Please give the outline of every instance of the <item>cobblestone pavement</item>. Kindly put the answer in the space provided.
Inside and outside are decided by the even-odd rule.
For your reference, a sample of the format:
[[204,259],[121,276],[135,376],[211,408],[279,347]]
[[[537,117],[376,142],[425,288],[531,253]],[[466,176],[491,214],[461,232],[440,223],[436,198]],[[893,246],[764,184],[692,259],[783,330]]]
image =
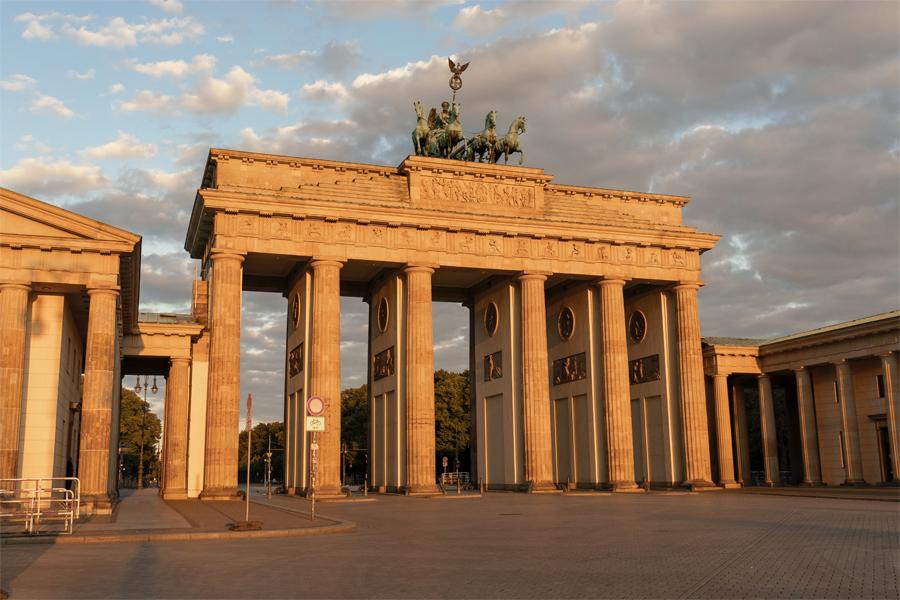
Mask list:
[[[673,598],[897,598],[900,557],[900,515],[896,503],[712,492],[690,495],[543,496],[496,492],[479,499],[429,499],[380,496],[373,502],[321,504],[320,513],[358,522],[356,533],[312,538],[65,546],[6,546],[2,548],[2,585],[14,599],[41,597],[263,598],[304,597],[326,598],[397,597],[559,598],[604,597]],[[275,502],[304,509],[306,501],[280,496]]]

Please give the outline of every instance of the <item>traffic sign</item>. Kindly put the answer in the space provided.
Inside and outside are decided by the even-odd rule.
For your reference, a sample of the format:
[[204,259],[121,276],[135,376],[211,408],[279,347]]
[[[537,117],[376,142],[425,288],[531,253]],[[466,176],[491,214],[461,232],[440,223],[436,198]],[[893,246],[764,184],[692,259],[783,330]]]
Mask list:
[[325,431],[325,418],[316,416],[306,416],[306,430],[310,432],[316,432]]
[[312,396],[308,398],[306,403],[307,413],[310,416],[319,416],[323,414],[325,410],[325,402],[321,397],[317,396]]

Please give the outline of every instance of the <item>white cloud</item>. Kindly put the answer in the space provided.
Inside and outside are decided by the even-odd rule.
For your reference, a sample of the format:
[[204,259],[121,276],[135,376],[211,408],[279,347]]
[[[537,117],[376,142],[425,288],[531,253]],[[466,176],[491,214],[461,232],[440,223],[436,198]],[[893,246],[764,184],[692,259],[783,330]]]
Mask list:
[[229,34],[224,34],[226,35],[218,36],[217,35],[216,40],[222,43],[233,43],[234,39],[233,35]]
[[14,74],[7,80],[0,80],[0,89],[7,91],[17,92],[32,88],[38,81],[24,74]]
[[184,108],[199,114],[233,112],[246,105],[256,105],[268,110],[281,111],[286,110],[289,102],[289,95],[275,90],[262,90],[256,87],[254,77],[239,66],[235,66],[221,79],[207,77],[200,81],[193,93],[187,93],[182,96],[181,103]]
[[42,154],[50,153],[51,148],[38,140],[31,134],[24,134],[15,145],[17,150],[24,152]]
[[95,77],[95,69],[92,68],[87,71],[83,73],[73,70],[69,70],[67,74],[69,78],[80,80],[93,80]]
[[474,6],[462,7],[453,22],[454,27],[473,35],[485,35],[491,33],[502,26],[507,16],[505,12],[500,8],[484,10],[480,5],[472,5]]
[[133,61],[128,62],[127,65],[133,71],[152,77],[159,77],[168,76],[180,78],[194,73],[210,71],[215,67],[216,61],[215,57],[207,54],[195,55],[190,63],[183,60],[171,60],[148,63],[137,63]]
[[15,22],[26,23],[22,36],[25,39],[31,39],[47,41],[57,37],[54,27],[55,23],[64,23],[68,24],[88,22],[94,18],[90,16],[79,16],[59,13],[52,10],[52,12],[41,14],[36,14],[28,12],[17,15],[14,19]]
[[374,74],[365,73],[356,77],[352,83],[352,87],[357,89],[367,86],[374,86],[386,82],[395,82],[411,78],[415,73],[433,68],[435,64],[446,64],[446,58],[432,55],[429,60],[410,62],[403,66],[380,73]]
[[123,84],[119,83],[115,83],[110,86],[110,88],[109,93],[114,95],[117,94],[121,93],[125,91],[125,87]]
[[49,157],[39,157],[20,160],[15,166],[5,170],[0,170],[0,185],[24,193],[41,197],[51,197],[65,195],[79,195],[105,188],[109,183],[98,166],[85,164],[76,166],[67,160],[55,160]]
[[192,17],[176,17],[145,21],[141,23],[130,23],[121,17],[115,17],[108,20],[104,26],[98,29],[90,29],[83,25],[77,28],[67,22],[62,25],[61,31],[70,38],[83,45],[120,48],[136,46],[140,43],[154,43],[164,45],[178,45],[185,41],[199,38],[205,32],[202,24]]
[[134,98],[129,101],[119,101],[114,106],[117,110],[129,112],[138,111],[161,112],[169,110],[173,107],[174,99],[172,96],[165,95],[149,90],[142,90],[137,92]]
[[[349,41],[331,41],[318,50],[302,50],[292,53],[270,55],[264,56],[260,63],[266,65],[271,65],[284,68],[299,69],[311,66],[331,76],[343,73],[358,61],[360,56],[356,43]],[[260,48],[257,52],[263,52]]]
[[270,55],[264,56],[261,63],[266,64],[295,68],[305,64],[316,57],[315,51],[302,50],[297,52],[284,54]]
[[149,0],[150,4],[159,8],[165,12],[171,14],[181,14],[184,8],[183,3],[179,0]]
[[149,158],[155,156],[157,151],[157,145],[148,143],[142,143],[136,136],[120,131],[116,139],[96,147],[87,148],[81,152],[86,156],[97,159]]
[[27,39],[49,40],[56,37],[54,31],[49,27],[36,20],[28,21],[27,27],[22,31],[22,38]]
[[31,104],[30,109],[33,114],[49,114],[67,119],[73,117],[75,113],[64,104],[60,99],[44,94],[39,94]]
[[313,83],[304,85],[300,92],[301,97],[308,100],[315,101],[344,101],[350,97],[344,85],[339,82],[327,82],[323,80],[319,80]]

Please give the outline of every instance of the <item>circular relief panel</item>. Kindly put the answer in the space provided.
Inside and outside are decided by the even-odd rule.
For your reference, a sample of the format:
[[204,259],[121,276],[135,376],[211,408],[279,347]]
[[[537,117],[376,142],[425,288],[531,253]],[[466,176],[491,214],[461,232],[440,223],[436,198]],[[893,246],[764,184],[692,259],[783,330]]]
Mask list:
[[560,311],[558,318],[558,334],[563,341],[566,341],[570,339],[574,331],[575,319],[575,314],[572,308],[567,306]]
[[485,310],[484,319],[484,326],[486,331],[489,336],[494,336],[498,330],[499,322],[499,314],[497,305],[493,302],[490,302]]
[[389,307],[387,297],[382,297],[379,303],[377,318],[379,330],[384,333],[389,323]]
[[628,334],[629,338],[632,343],[640,343],[644,338],[647,331],[647,325],[645,315],[640,311],[634,311],[631,315],[628,322]]
[[296,293],[293,298],[291,305],[291,320],[295,328],[299,325],[300,315],[300,294]]

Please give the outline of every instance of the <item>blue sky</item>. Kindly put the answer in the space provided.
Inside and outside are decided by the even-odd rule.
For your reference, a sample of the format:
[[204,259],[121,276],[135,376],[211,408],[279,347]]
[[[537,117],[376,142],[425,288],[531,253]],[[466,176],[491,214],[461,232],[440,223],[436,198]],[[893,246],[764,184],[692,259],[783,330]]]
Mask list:
[[[408,152],[415,98],[432,107],[447,97],[447,55],[471,62],[460,95],[465,130],[480,129],[485,112],[496,108],[502,129],[518,114],[528,117],[529,131],[522,139],[528,165],[543,167],[559,182],[690,195],[686,222],[724,237],[705,257],[701,317],[704,335],[773,336],[897,308],[900,265],[898,165],[900,6],[895,2],[477,2],[396,0],[384,2],[5,2],[0,3],[0,184],[144,235],[141,299],[143,310],[186,310],[195,266],[182,249],[187,219],[209,146],[397,165]],[[245,294],[243,387],[256,395],[263,418],[279,418],[285,303],[278,295]],[[350,298],[342,302],[342,372],[345,385],[361,384],[365,371],[365,305]],[[459,369],[467,365],[467,317],[459,306],[436,305],[435,334],[437,365]]]

